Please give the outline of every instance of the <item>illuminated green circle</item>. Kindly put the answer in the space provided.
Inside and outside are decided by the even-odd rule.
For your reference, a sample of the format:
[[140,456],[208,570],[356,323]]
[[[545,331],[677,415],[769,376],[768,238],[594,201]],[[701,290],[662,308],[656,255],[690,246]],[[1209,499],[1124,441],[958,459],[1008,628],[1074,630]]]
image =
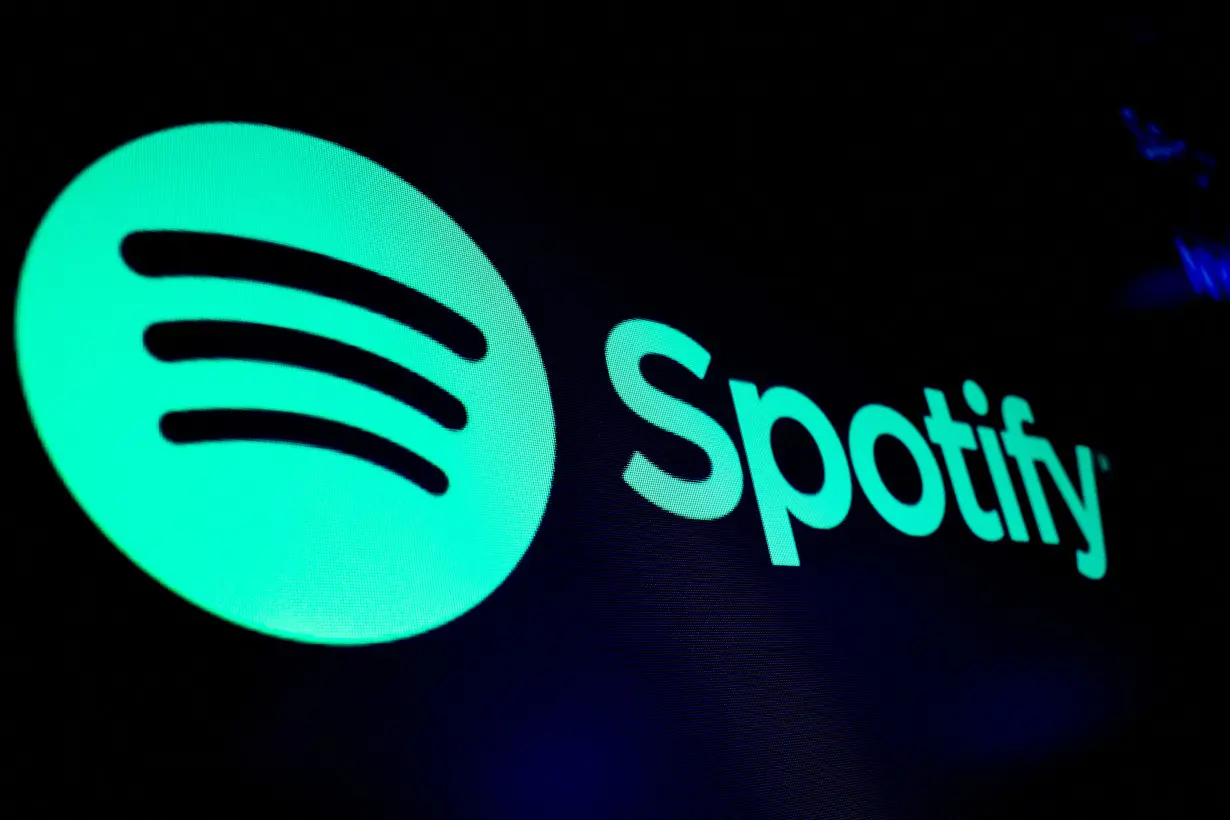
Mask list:
[[[46,451],[70,492],[99,529],[140,567],[183,598],[222,618],[262,633],[311,643],[364,644],[401,639],[438,627],[478,605],[508,577],[534,537],[546,508],[554,468],[555,430],[546,372],[526,319],[498,272],[464,231],[424,195],[385,168],[347,149],[300,133],[253,124],[211,123],[169,129],[133,141],[104,156],[76,177],[55,201],[35,233],[20,277],[15,318],[18,365],[29,409]],[[487,343],[481,359],[465,359],[428,333],[345,299],[280,284],[207,275],[139,276],[120,253],[125,237],[141,231],[190,231],[278,243],[357,266],[429,297],[475,326]],[[313,368],[239,358],[162,361],[147,350],[144,333],[154,323],[191,321],[250,323],[305,332],[352,346],[425,378],[465,406],[464,427],[449,430],[415,407],[361,383]],[[448,489],[438,495],[372,461],[334,449],[265,439],[172,443],[159,429],[166,413],[234,407],[317,417],[372,433],[436,465],[447,477]]]

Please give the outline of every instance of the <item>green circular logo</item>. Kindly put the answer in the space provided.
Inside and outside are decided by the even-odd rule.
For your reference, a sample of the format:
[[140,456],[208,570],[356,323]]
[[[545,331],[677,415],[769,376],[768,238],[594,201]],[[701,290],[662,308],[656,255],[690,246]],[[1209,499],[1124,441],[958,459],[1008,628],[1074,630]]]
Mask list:
[[546,372],[526,319],[498,272],[463,230],[423,194],[389,171],[352,151],[301,133],[253,124],[211,123],[174,128],[137,139],[100,158],[66,187],[35,232],[23,269],[16,300],[16,352],[26,400],[45,449],[72,495],[104,534],[153,578],[208,612],[262,633],[311,643],[364,644],[407,638],[443,624],[474,608],[505,580],[530,545],[545,511],[554,469],[555,428]]

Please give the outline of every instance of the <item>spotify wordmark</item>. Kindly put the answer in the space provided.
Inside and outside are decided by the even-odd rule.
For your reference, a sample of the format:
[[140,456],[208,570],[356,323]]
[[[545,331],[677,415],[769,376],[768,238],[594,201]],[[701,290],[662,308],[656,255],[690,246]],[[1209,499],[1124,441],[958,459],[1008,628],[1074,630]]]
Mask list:
[[[1092,450],[1083,444],[1074,447],[1079,485],[1073,483],[1051,442],[1023,429],[1034,422],[1033,409],[1023,397],[1007,395],[1001,402],[1002,432],[985,425],[974,426],[953,418],[944,392],[929,387],[923,390],[929,414],[923,419],[927,437],[902,413],[880,404],[865,404],[851,419],[846,443],[821,408],[801,392],[782,385],[763,390],[749,382],[731,379],[728,385],[772,564],[798,566],[800,561],[790,519],[815,529],[831,529],[844,522],[852,503],[855,479],[872,506],[892,527],[910,536],[929,536],[938,529],[945,515],[947,492],[935,445],[947,470],[958,510],[971,531],[981,540],[1027,542],[1030,537],[1006,459],[1014,460],[1042,542],[1057,545],[1060,539],[1042,482],[1043,472],[1049,476],[1087,543],[1074,551],[1077,571],[1094,581],[1106,575],[1107,558]],[[719,519],[734,510],[743,492],[743,473],[734,442],[712,416],[648,384],[641,371],[641,359],[654,354],[675,361],[703,380],[711,355],[687,334],[660,323],[634,318],[618,325],[607,338],[606,357],[611,384],[630,409],[643,419],[702,448],[710,463],[710,474],[702,480],[684,480],[661,469],[640,452],[633,453],[623,476],[629,486],[651,503],[677,515],[702,520]],[[812,438],[822,458],[824,475],[821,487],[813,493],[800,492],[783,477],[770,446],[773,424],[785,418],[799,423]],[[919,473],[922,488],[919,499],[905,502],[892,494],[881,477],[875,454],[875,443],[884,436],[895,440],[905,447]],[[974,492],[966,459],[981,448],[998,503],[985,509]],[[980,418],[989,412],[989,401],[979,385],[968,379],[962,389],[969,411]]]
[[16,302],[16,350],[26,400],[42,443],[70,492],[97,527],[146,572],[197,606],[252,630],[310,643],[361,644],[400,639],[440,626],[476,606],[507,578],[532,541],[545,511],[555,464],[555,427],[548,383],[536,342],[517,303],[495,268],[458,225],[414,187],[378,165],[342,147],[300,133],[258,125],[216,122],[175,128],[137,139],[104,156],[75,178],[55,201],[35,233],[22,272]]

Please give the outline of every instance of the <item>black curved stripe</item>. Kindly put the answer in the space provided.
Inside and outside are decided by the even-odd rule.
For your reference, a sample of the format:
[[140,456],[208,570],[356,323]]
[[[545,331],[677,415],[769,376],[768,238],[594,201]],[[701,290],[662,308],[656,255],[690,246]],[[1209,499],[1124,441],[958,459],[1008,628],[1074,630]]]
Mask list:
[[448,479],[444,472],[427,460],[387,439],[346,424],[308,415],[278,411],[235,409],[212,409],[170,412],[160,419],[160,430],[167,440],[177,444],[187,444],[217,441],[263,441],[292,443],[330,450],[359,458],[386,469],[418,485],[431,494],[440,495],[448,489]]
[[303,331],[260,324],[228,321],[195,320],[157,323],[146,329],[144,339],[147,350],[158,359],[171,362],[199,359],[239,359],[279,363],[326,373],[368,386],[419,410],[448,429],[457,430],[465,426],[467,415],[462,402],[429,380],[389,360],[354,346]]
[[246,280],[283,286],[351,303],[419,330],[468,360],[477,361],[486,354],[487,344],[482,332],[465,318],[424,294],[377,273],[325,255],[277,243],[221,234],[180,231],[139,231],[126,236],[119,247],[123,259],[134,272],[146,277],[198,276]]

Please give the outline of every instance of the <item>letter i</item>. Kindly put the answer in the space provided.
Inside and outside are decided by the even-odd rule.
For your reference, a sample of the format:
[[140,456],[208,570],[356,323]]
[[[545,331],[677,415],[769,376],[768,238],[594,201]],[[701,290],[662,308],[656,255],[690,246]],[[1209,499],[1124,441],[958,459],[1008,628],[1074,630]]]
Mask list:
[[[1027,542],[1029,537],[1018,500],[1000,443],[998,432],[989,427],[980,425],[976,429],[1003,515],[1010,538],[1017,542]],[[963,385],[963,393],[970,410],[978,416],[986,416],[989,406],[985,393],[977,383],[967,379]]]

